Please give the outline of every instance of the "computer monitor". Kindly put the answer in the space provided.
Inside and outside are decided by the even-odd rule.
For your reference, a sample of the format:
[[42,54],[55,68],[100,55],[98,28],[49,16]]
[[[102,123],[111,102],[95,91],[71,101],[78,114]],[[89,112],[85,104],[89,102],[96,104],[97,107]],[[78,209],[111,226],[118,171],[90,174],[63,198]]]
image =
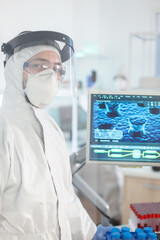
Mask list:
[[137,166],[149,165],[152,166],[160,166],[160,93],[144,92],[119,92],[95,91],[91,90],[89,94],[88,122],[87,129],[87,150],[86,163],[98,163],[109,164]]

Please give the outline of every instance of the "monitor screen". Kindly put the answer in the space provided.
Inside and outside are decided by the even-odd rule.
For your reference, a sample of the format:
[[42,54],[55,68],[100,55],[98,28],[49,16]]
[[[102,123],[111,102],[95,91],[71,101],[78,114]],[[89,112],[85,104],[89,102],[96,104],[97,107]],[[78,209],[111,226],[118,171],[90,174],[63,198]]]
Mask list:
[[122,165],[134,165],[138,166],[141,165],[160,166],[160,96],[158,93],[130,92],[122,93],[124,92],[115,92],[93,91],[93,90],[89,92],[89,101],[87,135],[87,163],[103,163]]

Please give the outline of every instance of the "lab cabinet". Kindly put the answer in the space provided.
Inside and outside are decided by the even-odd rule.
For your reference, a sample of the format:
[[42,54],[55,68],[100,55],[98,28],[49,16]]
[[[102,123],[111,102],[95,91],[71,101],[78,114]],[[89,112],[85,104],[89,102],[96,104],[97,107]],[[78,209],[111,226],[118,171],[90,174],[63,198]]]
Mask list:
[[160,172],[155,172],[149,167],[144,169],[138,169],[128,170],[128,173],[126,169],[124,172],[124,184],[123,191],[122,212],[122,224],[127,224],[129,219],[130,212],[130,203],[151,202],[159,202],[160,200]]

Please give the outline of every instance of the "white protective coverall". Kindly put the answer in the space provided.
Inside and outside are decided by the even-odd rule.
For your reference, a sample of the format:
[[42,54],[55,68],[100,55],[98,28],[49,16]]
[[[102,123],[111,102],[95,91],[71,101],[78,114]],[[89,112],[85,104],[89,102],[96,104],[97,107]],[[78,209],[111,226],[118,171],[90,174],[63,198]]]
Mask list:
[[0,116],[0,240],[56,240],[60,239],[65,240],[91,240],[96,231],[96,227],[88,215],[73,191],[71,174],[69,160],[63,135],[61,131],[53,119],[50,117],[41,109],[36,108],[26,101],[23,86],[22,75],[24,62],[36,54],[46,50],[52,50],[51,46],[37,46],[24,49],[11,56],[6,65],[5,72],[6,86]]

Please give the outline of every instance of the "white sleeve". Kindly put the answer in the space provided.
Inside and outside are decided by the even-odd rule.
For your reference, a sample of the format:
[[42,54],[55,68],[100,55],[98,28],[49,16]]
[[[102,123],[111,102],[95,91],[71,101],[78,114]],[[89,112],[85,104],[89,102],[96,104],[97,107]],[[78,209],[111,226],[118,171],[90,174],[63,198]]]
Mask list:
[[76,195],[73,188],[72,181],[72,176],[71,172],[70,163],[68,155],[69,155],[67,149],[64,137],[62,132],[57,125],[57,130],[58,130],[62,138],[61,146],[62,146],[64,156],[63,173],[64,178],[63,180],[66,187],[68,196],[67,195],[68,202],[67,206],[67,210],[72,237],[72,240],[91,240],[93,237],[97,229],[96,225],[95,225],[82,205],[79,199]]
[[97,229],[96,225],[93,222],[86,211],[82,205],[80,201],[74,192],[73,187],[72,190],[70,193],[70,198],[69,213],[70,229],[71,227],[72,239],[75,240],[91,240],[93,237]]
[[9,143],[7,139],[10,139],[7,136],[9,131],[6,131],[6,124],[4,124],[4,118],[3,120],[0,116],[0,214],[1,216],[2,206],[3,193],[5,188],[7,184],[9,174],[10,164],[9,147]]
[[[69,189],[68,194],[69,194],[68,199],[69,203],[68,212],[70,227],[72,236],[72,240],[91,240],[93,237],[97,229],[96,225],[94,223],[91,219],[90,217],[83,206],[82,205],[79,199],[76,195],[72,184],[72,176],[71,172],[70,163],[68,162],[68,163],[65,170],[67,172],[68,186],[67,188]],[[64,149],[66,153],[66,155],[68,155],[66,147],[66,144],[64,144]],[[67,159],[68,160],[69,162],[69,159]]]

